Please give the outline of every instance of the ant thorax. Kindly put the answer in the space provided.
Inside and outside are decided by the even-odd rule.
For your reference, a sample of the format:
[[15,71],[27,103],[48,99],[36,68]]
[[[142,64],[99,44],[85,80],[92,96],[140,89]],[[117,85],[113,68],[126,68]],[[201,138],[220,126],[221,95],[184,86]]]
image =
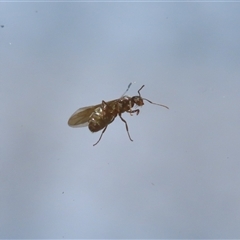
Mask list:
[[133,101],[132,103],[132,98],[128,96],[125,96],[121,97],[117,102],[116,100],[117,105],[118,113],[124,113],[125,111],[129,111],[134,105]]

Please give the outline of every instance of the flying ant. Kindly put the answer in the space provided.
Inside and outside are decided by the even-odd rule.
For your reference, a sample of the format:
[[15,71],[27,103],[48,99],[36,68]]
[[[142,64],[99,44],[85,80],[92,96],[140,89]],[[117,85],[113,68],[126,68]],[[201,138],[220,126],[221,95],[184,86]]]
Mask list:
[[[99,131],[103,129],[99,139],[93,146],[97,145],[101,139],[109,124],[113,122],[116,117],[119,116],[121,120],[125,123],[126,129],[130,140],[133,141],[129,133],[127,122],[122,117],[122,113],[127,112],[131,114],[136,113],[137,116],[141,110],[137,109],[132,109],[135,104],[138,106],[143,106],[145,100],[152,104],[164,107],[170,109],[166,106],[161,104],[154,103],[146,98],[142,98],[140,92],[144,86],[144,84],[138,91],[139,96],[135,96],[131,97],[127,96],[123,96],[117,99],[110,101],[106,102],[102,99],[102,103],[97,105],[85,107],[79,109],[72,115],[68,121],[68,125],[71,127],[82,127],[87,126],[91,132],[95,132]],[[131,82],[127,89],[124,94],[126,93],[131,85]]]

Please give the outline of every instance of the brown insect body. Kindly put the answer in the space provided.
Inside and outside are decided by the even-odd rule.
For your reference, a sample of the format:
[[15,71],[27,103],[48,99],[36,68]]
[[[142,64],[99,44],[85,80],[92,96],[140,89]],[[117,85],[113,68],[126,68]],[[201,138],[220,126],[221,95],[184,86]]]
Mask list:
[[89,118],[88,125],[90,131],[92,132],[96,132],[106,127],[106,125],[108,125],[115,119],[116,115],[113,111],[113,110],[106,102],[102,101],[102,106],[97,107],[92,113]]
[[89,123],[88,127],[91,132],[96,132],[102,129],[114,121],[118,114],[119,115],[125,112],[129,112],[130,113],[135,112],[139,112],[139,110],[133,111],[130,109],[135,105],[133,104],[138,103],[138,106],[142,106],[144,104],[142,100],[143,99],[139,99],[142,101],[135,101],[136,97],[132,97],[124,96],[120,98],[107,103],[108,102],[102,101],[102,102],[101,106],[97,107],[92,113],[89,118]]
[[138,90],[139,96],[132,96],[134,97],[125,96],[108,102],[102,101],[101,104],[78,109],[70,118],[68,122],[68,126],[75,127],[88,126],[91,132],[95,132],[99,131],[103,129],[99,139],[94,145],[95,146],[101,139],[103,134],[106,130],[109,124],[111,124],[118,115],[125,124],[128,135],[130,140],[133,141],[130,136],[127,123],[121,116],[122,113],[127,112],[131,114],[136,112],[137,116],[141,110],[137,109],[133,110],[132,109],[136,103],[137,106],[143,106],[145,100],[152,104],[158,105],[163,107],[168,108],[167,106],[151,102],[150,100],[141,97],[140,92],[144,85]]

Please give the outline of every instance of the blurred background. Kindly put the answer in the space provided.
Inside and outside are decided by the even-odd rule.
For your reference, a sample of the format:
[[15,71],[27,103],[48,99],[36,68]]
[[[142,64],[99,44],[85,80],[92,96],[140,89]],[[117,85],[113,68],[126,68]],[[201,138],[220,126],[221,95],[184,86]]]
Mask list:
[[[239,95],[240,85],[240,3],[126,2],[53,2],[49,3],[31,2],[0,2],[0,104],[1,108],[0,163],[0,238],[240,238],[240,127]],[[139,116],[122,115],[128,124],[133,143],[129,140],[124,123],[118,118],[110,125],[97,146],[93,147],[101,132],[92,134],[88,128],[70,128],[67,124],[69,117],[79,108],[118,98],[123,94],[130,82],[135,82],[126,95],[134,96],[143,84],[142,96],[154,102],[168,105],[169,110],[147,103],[141,108]]]

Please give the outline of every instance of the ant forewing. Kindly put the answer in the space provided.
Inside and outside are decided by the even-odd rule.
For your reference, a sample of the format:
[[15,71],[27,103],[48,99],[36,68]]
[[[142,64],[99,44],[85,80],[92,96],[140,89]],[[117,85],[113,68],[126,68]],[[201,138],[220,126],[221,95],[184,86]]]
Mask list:
[[[101,139],[103,134],[106,130],[109,124],[113,122],[116,117],[119,116],[121,120],[125,123],[126,130],[128,134],[130,140],[133,141],[130,136],[127,123],[122,117],[122,113],[127,112],[131,114],[135,113],[138,115],[140,111],[139,109],[132,110],[134,105],[141,106],[145,105],[143,100],[145,100],[152,104],[164,107],[168,109],[168,107],[164,105],[155,103],[145,98],[142,98],[140,92],[144,85],[138,90],[139,96],[135,96],[131,97],[127,96],[122,96],[122,97],[108,102],[102,101],[101,104],[85,107],[79,109],[72,115],[68,121],[68,125],[72,127],[81,127],[88,126],[91,132],[95,132],[99,131],[103,129],[98,141],[92,146],[95,146]],[[132,83],[130,83],[127,90],[128,90]]]

